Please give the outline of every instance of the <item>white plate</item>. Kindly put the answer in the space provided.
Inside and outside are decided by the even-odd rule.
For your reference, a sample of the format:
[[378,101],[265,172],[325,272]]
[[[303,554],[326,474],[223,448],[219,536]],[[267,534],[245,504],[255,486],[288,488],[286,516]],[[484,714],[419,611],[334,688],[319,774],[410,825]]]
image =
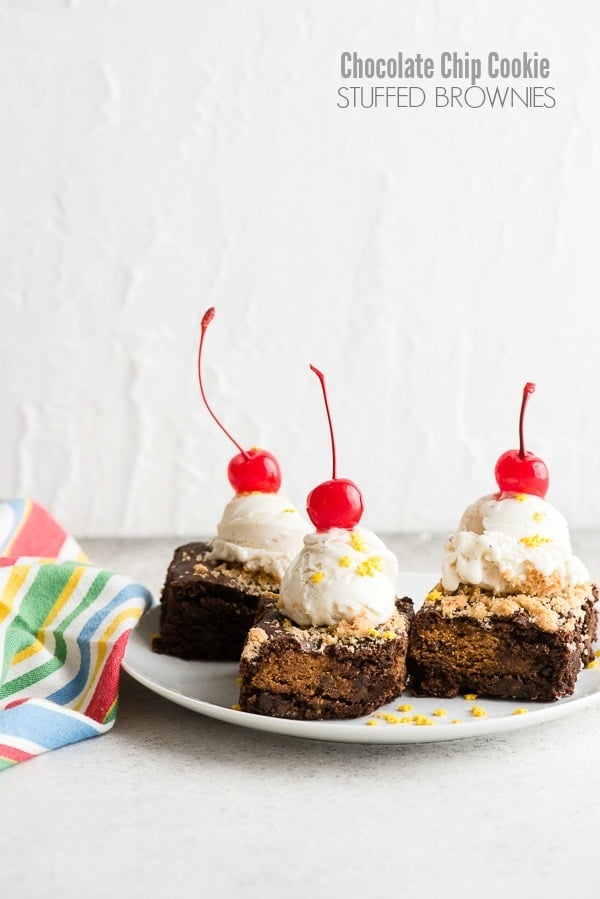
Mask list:
[[[473,702],[461,697],[449,700],[414,697],[407,692],[368,717],[338,721],[299,721],[255,715],[232,708],[238,701],[237,663],[221,662],[191,662],[153,653],[151,649],[151,637],[159,632],[159,607],[154,607],[141,620],[131,635],[122,667],[135,679],[159,695],[190,710],[236,725],[274,733],[319,740],[358,743],[418,743],[459,739],[513,730],[544,722],[579,710],[600,698],[600,668],[584,670],[580,673],[574,695],[552,703],[520,703],[513,701],[483,699]],[[399,595],[413,596],[416,607],[437,579],[435,574],[411,573],[399,577]],[[400,718],[425,716],[433,724],[396,723]],[[485,709],[486,717],[475,717],[472,712],[473,706]],[[410,711],[398,711],[398,705],[411,705]],[[527,708],[527,713],[515,714],[517,708]],[[446,714],[435,716],[440,709]],[[377,722],[369,727],[368,721]],[[387,721],[385,715],[394,716]]]

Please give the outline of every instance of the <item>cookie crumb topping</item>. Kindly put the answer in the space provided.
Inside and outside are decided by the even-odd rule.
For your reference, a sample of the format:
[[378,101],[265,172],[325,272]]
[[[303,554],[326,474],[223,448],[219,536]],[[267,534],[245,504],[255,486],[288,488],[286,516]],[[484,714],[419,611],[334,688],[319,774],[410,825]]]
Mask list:
[[525,536],[520,538],[519,542],[529,547],[538,547],[543,544],[548,544],[553,542],[551,538],[547,537],[543,537],[537,533],[531,536]]
[[387,723],[392,724],[399,724],[402,720],[397,716],[391,713],[383,714],[383,718]]
[[382,561],[380,556],[371,556],[364,561],[358,564],[356,568],[356,573],[361,577],[369,576],[370,577],[374,577],[377,572],[382,572]]
[[350,544],[355,551],[359,552],[366,552],[365,544],[361,538],[360,535],[353,531],[351,531],[349,537],[350,535]]

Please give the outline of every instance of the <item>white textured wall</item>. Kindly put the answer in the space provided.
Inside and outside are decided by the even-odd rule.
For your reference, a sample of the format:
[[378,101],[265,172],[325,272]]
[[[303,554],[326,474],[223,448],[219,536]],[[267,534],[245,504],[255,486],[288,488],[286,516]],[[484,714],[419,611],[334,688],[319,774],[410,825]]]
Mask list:
[[[492,488],[495,457],[514,444],[523,381],[538,381],[528,420],[529,447],[546,457],[553,481],[550,496],[576,527],[599,526],[600,438],[598,340],[599,331],[600,5],[594,0],[509,0],[494,4],[465,0],[248,2],[244,0],[3,0],[0,4],[0,359],[0,496],[31,495],[42,501],[79,535],[211,533],[229,491],[224,472],[232,449],[202,409],[194,376],[199,317],[209,304],[218,308],[207,346],[207,388],[215,406],[244,445],[262,444],[281,456],[286,492],[300,504],[310,487],[329,476],[329,446],[318,383],[306,368],[310,360],[328,372],[341,471],[362,485],[368,505],[364,523],[380,530],[451,528],[465,503]],[[534,48],[550,57],[558,101],[555,110],[338,110],[338,53],[345,48],[377,55],[449,49],[514,53]]]

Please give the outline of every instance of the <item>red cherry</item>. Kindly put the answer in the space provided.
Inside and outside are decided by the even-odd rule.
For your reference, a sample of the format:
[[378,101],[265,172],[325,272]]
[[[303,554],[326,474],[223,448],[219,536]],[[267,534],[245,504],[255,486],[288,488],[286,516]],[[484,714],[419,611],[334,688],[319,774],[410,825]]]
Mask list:
[[519,430],[520,448],[507,451],[500,456],[495,467],[495,475],[500,491],[504,493],[524,493],[538,496],[544,499],[549,486],[549,475],[547,467],[543,460],[534,454],[524,450],[523,427],[525,408],[530,395],[535,391],[535,384],[529,382],[524,386],[519,423]]
[[215,310],[212,306],[204,314],[201,324],[201,333],[198,354],[198,374],[200,391],[204,403],[209,413],[217,424],[239,451],[231,460],[228,466],[228,477],[231,485],[237,493],[254,492],[276,493],[281,485],[281,472],[279,464],[274,456],[269,452],[255,447],[247,451],[233,438],[217,417],[209,404],[203,387],[201,365],[203,345],[206,331],[215,314]]
[[357,525],[363,515],[363,501],[360,489],[349,479],[333,479],[320,484],[311,491],[307,499],[307,511],[311,521],[317,530],[322,531],[335,527],[346,529],[351,529]]
[[240,452],[231,459],[228,466],[228,477],[232,486],[237,493],[243,493],[257,491],[265,493],[276,493],[281,485],[281,473],[279,465],[275,457],[269,452],[255,447],[247,451],[245,455]]
[[311,491],[307,499],[307,512],[310,519],[317,530],[322,531],[335,527],[346,529],[351,529],[357,525],[363,515],[363,500],[359,488],[350,480],[336,478],[336,454],[335,441],[324,376],[322,372],[310,365],[311,370],[315,373],[320,380],[330,432],[332,452],[332,479],[320,484]]

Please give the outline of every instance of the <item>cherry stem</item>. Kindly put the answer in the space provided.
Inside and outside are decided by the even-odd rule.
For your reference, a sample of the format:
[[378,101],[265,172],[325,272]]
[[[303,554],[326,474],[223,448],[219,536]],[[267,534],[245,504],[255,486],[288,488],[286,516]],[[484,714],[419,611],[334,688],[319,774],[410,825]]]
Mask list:
[[201,367],[202,353],[205,335],[209,325],[215,316],[215,308],[211,306],[204,314],[201,323],[201,333],[198,354],[198,376],[201,395],[204,403],[208,411],[219,427],[244,456],[246,459],[250,456],[233,437],[216,416],[211,407],[206,397],[203,385]]
[[526,453],[524,446],[524,435],[523,430],[525,409],[530,395],[535,391],[535,383],[527,382],[523,389],[523,395],[520,414],[519,425],[519,438],[520,442],[519,455],[520,459],[525,459]]
[[332,479],[335,480],[337,476],[336,473],[337,469],[336,460],[336,451],[334,434],[328,399],[324,374],[310,363],[310,369],[316,374],[320,381],[322,390],[328,422],[330,432],[332,453]]

